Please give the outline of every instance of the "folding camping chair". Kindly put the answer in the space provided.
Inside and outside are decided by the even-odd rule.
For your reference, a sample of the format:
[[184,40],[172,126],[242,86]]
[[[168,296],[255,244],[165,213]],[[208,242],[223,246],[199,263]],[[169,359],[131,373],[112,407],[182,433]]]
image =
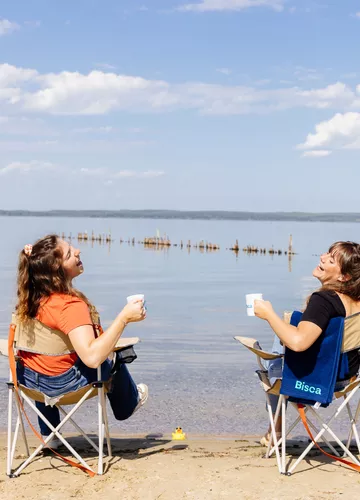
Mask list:
[[[315,445],[319,447],[318,443],[320,439],[329,447],[335,457],[342,460],[339,453],[327,439],[326,432],[343,451],[343,457],[347,456],[352,460],[356,469],[360,471],[360,462],[350,451],[351,440],[354,437],[360,455],[360,440],[356,425],[360,417],[360,399],[354,414],[349,404],[356,395],[360,395],[360,376],[354,377],[347,386],[338,392],[334,393],[333,400],[338,400],[343,397],[343,401],[326,421],[318,412],[318,406],[305,405],[299,413],[297,403],[290,403],[296,410],[298,415],[295,421],[286,429],[286,402],[287,396],[280,394],[281,379],[277,379],[272,383],[269,376],[268,367],[268,361],[282,358],[284,354],[276,354],[262,350],[257,340],[244,337],[235,337],[236,340],[246,347],[256,355],[260,370],[256,371],[265,394],[271,430],[271,436],[265,457],[269,458],[275,451],[279,473],[291,475],[297,466]],[[286,438],[301,420],[314,431],[315,437],[311,435],[311,442],[291,467],[286,468]],[[346,336],[343,341],[342,352],[346,352],[360,346],[360,313],[345,319],[345,326]],[[346,445],[339,439],[330,426],[341,413],[346,407],[350,423],[350,429]],[[272,394],[280,397],[275,414],[273,416],[269,396]],[[281,413],[282,419],[281,438],[277,437],[275,426]],[[320,431],[313,422],[307,419],[304,415],[310,413],[320,425]],[[309,435],[312,433],[309,428]],[[349,465],[351,463],[344,461]],[[289,320],[289,316],[285,320]]]
[[[63,457],[54,451],[54,453],[68,463],[88,472],[90,476],[95,476],[95,472],[73,447],[69,443],[60,432],[65,423],[70,422],[76,429],[98,453],[98,465],[97,474],[103,474],[103,465],[104,453],[103,449],[104,437],[106,437],[108,457],[111,457],[111,447],[106,406],[105,394],[107,390],[107,383],[101,380],[101,369],[100,366],[97,370],[97,381],[89,384],[76,391],[64,394],[52,401],[45,394],[18,384],[17,387],[14,382],[11,368],[8,384],[8,427],[7,450],[7,463],[6,474],[11,477],[17,477],[22,471],[39,453],[56,436],[62,443],[79,462],[79,464]],[[86,400],[98,396],[97,410],[98,414],[98,422],[97,445],[74,420],[73,416]],[[36,407],[35,401],[42,402],[46,404],[50,403],[57,407],[63,417],[59,425],[55,429],[51,424]],[[34,428],[24,410],[24,402],[42,419],[52,432],[43,440]],[[27,459],[13,471],[12,467],[19,431],[21,431],[25,446]],[[29,447],[24,424],[23,414],[24,414],[35,434],[41,439],[41,443],[30,456]],[[15,341],[13,347],[16,362],[18,359],[16,355],[17,350],[37,352],[32,344],[33,340],[25,343],[21,335],[15,335]],[[138,337],[132,338],[120,338],[113,351],[124,351],[131,348],[139,342]],[[10,353],[10,345],[7,340],[0,340],[0,354],[8,358]],[[17,411],[17,417],[14,432],[12,419],[13,415],[13,399],[15,399]],[[73,405],[70,411],[66,411],[62,406]],[[48,329],[54,336],[55,330]],[[40,328],[48,328],[44,325],[40,324]]]

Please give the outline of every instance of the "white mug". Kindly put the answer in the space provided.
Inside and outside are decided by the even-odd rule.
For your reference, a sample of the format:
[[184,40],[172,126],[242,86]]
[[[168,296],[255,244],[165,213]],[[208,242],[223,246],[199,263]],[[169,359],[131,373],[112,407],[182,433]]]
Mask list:
[[136,295],[131,295],[127,297],[127,303],[129,303],[133,302],[137,300],[142,300],[144,303],[144,294],[134,294]]
[[263,300],[263,294],[259,293],[254,293],[256,294],[248,294],[244,297],[246,297],[246,301],[247,315],[250,316],[255,316],[254,309],[254,300]]

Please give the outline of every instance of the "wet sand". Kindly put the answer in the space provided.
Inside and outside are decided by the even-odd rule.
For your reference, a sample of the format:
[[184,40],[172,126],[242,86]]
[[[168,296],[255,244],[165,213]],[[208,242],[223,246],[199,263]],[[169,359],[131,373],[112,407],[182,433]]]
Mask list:
[[[193,500],[226,499],[256,500],[261,499],[281,500],[286,499],[297,500],[354,499],[360,497],[360,474],[330,460],[315,451],[307,462],[303,462],[296,473],[289,477],[279,475],[275,459],[263,459],[264,448],[260,447],[255,437],[232,438],[224,439],[215,436],[211,439],[198,436],[190,436],[184,441],[172,441],[170,436],[124,437],[113,438],[113,459],[106,459],[106,470],[104,475],[91,478],[86,474],[65,464],[48,452],[35,460],[18,478],[12,479],[5,476],[6,454],[6,436],[0,434],[0,496],[2,500],[19,499],[61,500],[73,498],[92,500],[103,498],[110,500],[172,500],[189,499]],[[84,457],[89,457],[89,464],[97,466],[94,456],[82,439],[73,436],[70,442],[81,449]],[[16,453],[16,463],[21,463],[23,450],[20,446]],[[297,443],[297,448],[291,448],[291,453],[298,454],[305,443]],[[32,438],[31,447],[36,444]]]

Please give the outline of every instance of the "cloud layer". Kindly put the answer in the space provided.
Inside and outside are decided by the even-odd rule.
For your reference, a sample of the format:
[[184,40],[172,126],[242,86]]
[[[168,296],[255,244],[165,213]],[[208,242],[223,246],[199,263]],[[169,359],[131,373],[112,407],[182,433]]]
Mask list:
[[28,161],[28,162],[18,161],[11,162],[0,169],[0,176],[5,176],[15,174],[27,174],[41,171],[43,173],[49,173],[61,175],[74,175],[84,177],[95,178],[97,182],[106,182],[106,184],[110,184],[119,179],[153,179],[165,176],[165,171],[149,170],[144,171],[132,170],[119,170],[102,167],[94,168],[89,168],[85,167],[71,169],[73,168],[66,167],[49,162],[34,160]]
[[55,167],[55,165],[49,162],[45,162],[33,160],[28,162],[13,162],[0,169],[0,176],[2,176],[16,172],[31,173],[35,171],[49,170],[53,170]]
[[256,7],[267,7],[279,12],[283,10],[284,6],[285,0],[201,0],[201,2],[195,3],[191,3],[178,7],[178,10],[186,12],[193,11],[199,12],[214,11],[239,11]]
[[188,82],[173,84],[163,80],[152,80],[139,77],[95,70],[85,74],[65,71],[58,73],[41,74],[33,69],[15,67],[8,64],[1,64],[0,69],[0,105],[4,115],[13,113],[26,112],[49,114],[88,115],[103,115],[116,111],[122,111],[138,113],[165,112],[180,110],[194,110],[204,114],[221,115],[232,115],[252,113],[264,113],[295,108],[336,109],[348,110],[360,107],[360,86],[354,89],[345,83],[337,82],[324,87],[303,89],[297,86],[274,89],[260,89],[254,86],[209,84],[200,82]]
[[[202,114],[222,115],[260,114],[299,108],[310,108],[337,112],[333,117],[316,125],[314,133],[310,133],[297,148],[304,151],[303,156],[317,158],[329,156],[335,149],[360,149],[360,86],[351,86],[340,81],[321,87],[302,88],[298,86],[278,88],[259,88],[256,83],[252,86],[211,84],[198,82],[170,83],[164,80],[152,80],[141,77],[94,70],[86,74],[67,71],[41,74],[34,69],[17,67],[9,64],[0,64],[0,129],[12,128],[12,120],[17,119],[19,132],[26,126],[26,118],[17,118],[22,115],[105,115],[115,112],[142,113],[164,113],[180,110],[191,110]],[[53,140],[44,144],[0,143],[0,149],[15,150],[37,150],[45,145],[51,147],[57,146]],[[121,148],[131,144],[131,141],[126,143],[118,139],[114,142],[103,139],[92,143],[93,148]],[[100,133],[106,136],[114,130],[109,126],[73,129],[74,134]],[[139,145],[139,140],[133,143]],[[40,121],[37,128],[42,126]]]
[[17,23],[9,21],[10,20],[4,19],[0,19],[0,36],[8,35],[19,29],[20,29],[20,27]]

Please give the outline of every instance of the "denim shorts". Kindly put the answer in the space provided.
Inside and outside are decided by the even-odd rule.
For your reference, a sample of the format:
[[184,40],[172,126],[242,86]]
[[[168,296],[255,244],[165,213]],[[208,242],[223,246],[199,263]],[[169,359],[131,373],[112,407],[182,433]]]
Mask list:
[[[50,397],[55,397],[70,392],[75,391],[97,380],[97,369],[89,368],[79,359],[72,367],[62,374],[54,376],[47,375],[36,372],[18,362],[17,365],[17,375],[19,383],[31,389],[37,390],[45,394]],[[101,373],[103,382],[109,380],[112,363],[107,359],[101,366]]]

